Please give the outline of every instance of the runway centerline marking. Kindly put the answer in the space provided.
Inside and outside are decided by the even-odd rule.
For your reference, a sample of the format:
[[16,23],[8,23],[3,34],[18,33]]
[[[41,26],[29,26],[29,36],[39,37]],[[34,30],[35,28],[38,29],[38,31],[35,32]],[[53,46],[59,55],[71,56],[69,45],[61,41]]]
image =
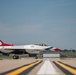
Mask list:
[[48,75],[46,74],[53,75],[58,75],[56,74],[60,75],[59,74],[55,69],[49,60],[46,60],[38,72],[37,75],[46,75],[44,74]]
[[73,74],[76,75],[76,69],[71,68],[57,61],[55,63],[59,65],[63,68],[67,70]]
[[32,67],[42,61],[39,60],[38,61],[28,65],[18,69],[9,73],[5,74],[6,75],[17,75],[26,70]]

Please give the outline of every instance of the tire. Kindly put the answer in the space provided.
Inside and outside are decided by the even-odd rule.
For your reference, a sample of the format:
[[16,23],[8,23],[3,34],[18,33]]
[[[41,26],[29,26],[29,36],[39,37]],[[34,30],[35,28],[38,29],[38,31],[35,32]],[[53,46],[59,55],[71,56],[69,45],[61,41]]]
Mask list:
[[19,56],[15,55],[14,54],[13,59],[19,59]]

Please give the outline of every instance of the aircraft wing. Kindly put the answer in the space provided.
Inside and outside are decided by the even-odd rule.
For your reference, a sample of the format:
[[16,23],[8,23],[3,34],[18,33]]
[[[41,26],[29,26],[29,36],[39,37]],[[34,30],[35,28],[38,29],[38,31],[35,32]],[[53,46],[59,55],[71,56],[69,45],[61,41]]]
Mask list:
[[44,50],[49,50],[53,48],[54,47],[49,47]]

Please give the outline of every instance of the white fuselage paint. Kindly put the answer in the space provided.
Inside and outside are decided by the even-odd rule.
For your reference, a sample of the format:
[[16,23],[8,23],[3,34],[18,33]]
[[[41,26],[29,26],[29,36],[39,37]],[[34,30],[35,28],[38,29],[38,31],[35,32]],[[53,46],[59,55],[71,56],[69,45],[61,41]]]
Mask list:
[[[26,50],[27,53],[32,54],[37,54],[41,51],[43,51],[47,49],[51,48],[51,46],[43,46],[31,44],[32,45],[26,45],[14,46],[0,46],[0,50],[17,50],[23,49]],[[4,52],[5,52],[6,51],[4,51]]]
[[55,69],[49,60],[46,60],[38,72],[37,75],[59,75],[59,74]]

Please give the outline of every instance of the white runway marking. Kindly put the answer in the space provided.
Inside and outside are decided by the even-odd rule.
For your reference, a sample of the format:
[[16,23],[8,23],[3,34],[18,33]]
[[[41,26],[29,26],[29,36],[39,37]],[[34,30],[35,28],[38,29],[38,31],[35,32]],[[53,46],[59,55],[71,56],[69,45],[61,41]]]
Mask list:
[[38,72],[37,75],[49,75],[47,74],[52,75],[57,75],[57,74],[59,75],[59,73],[57,73],[50,61],[48,60],[46,60]]

